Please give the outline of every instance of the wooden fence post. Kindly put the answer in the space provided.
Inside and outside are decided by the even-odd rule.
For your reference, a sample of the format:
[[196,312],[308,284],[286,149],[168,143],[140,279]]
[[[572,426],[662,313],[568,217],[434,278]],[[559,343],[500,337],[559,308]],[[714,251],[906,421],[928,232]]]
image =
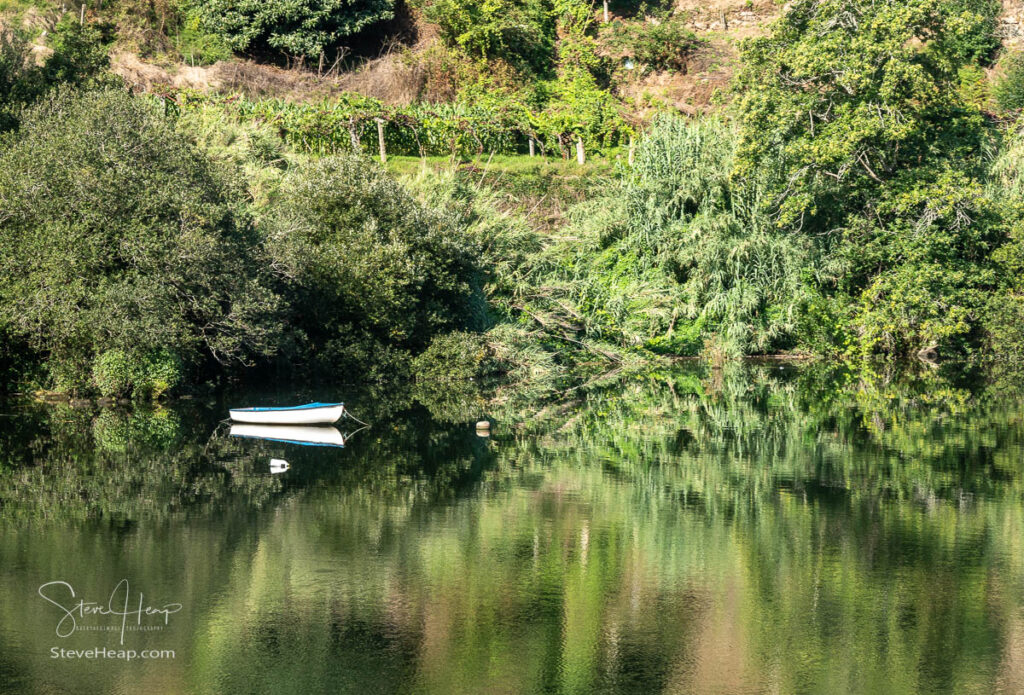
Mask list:
[[384,136],[384,119],[380,118],[376,118],[379,146],[380,163],[386,163],[387,159],[386,148]]
[[349,132],[351,145],[354,153],[359,153],[361,149],[360,136],[355,121],[354,117],[349,117]]
[[603,5],[603,16],[604,22],[606,25],[609,21],[609,0],[604,0]]
[[584,145],[581,137],[577,135],[576,144],[576,149],[577,161],[579,165],[585,165],[585,156]]
[[533,137],[529,136],[528,138],[529,142],[529,156],[534,158],[535,154],[535,145]]

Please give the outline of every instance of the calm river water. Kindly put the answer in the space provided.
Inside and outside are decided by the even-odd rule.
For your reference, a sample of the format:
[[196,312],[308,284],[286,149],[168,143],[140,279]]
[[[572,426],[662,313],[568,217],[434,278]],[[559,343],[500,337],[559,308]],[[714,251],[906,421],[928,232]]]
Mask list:
[[[55,405],[5,403],[0,418],[0,692],[7,693],[806,693],[1024,693],[1024,379],[1006,366],[980,372],[956,366],[858,369],[773,365],[686,369],[633,377],[609,376],[543,399],[502,388],[485,402],[465,385],[426,388],[410,394],[348,393],[353,412],[372,423],[339,449],[231,438],[221,420],[228,405],[332,397],[332,393],[236,394],[178,402],[162,409],[75,409]],[[472,423],[485,414],[496,423],[491,437],[476,436]],[[288,460],[290,471],[271,474],[270,458]]]

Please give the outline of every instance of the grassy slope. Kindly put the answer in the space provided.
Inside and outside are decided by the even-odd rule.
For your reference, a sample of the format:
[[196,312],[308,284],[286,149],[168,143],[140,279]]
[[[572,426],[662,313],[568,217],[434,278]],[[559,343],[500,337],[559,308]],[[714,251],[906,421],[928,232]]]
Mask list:
[[523,156],[483,156],[471,161],[453,161],[446,157],[389,157],[386,168],[400,177],[418,176],[423,172],[454,172],[457,178],[471,185],[489,188],[497,194],[503,210],[524,215],[534,229],[547,234],[560,226],[569,207],[590,197],[613,181],[625,157],[626,153],[617,153],[609,157],[593,157],[582,166],[571,160]]

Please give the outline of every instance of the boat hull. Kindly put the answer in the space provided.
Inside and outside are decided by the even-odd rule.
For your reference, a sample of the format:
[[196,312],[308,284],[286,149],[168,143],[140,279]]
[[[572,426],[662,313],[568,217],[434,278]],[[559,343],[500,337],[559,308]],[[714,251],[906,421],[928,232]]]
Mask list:
[[231,420],[235,422],[251,424],[276,425],[313,425],[332,424],[340,419],[344,411],[344,404],[332,404],[313,407],[304,406],[292,408],[253,408],[233,409],[229,411]]
[[257,439],[310,446],[325,446],[344,447],[344,438],[340,431],[334,427],[326,426],[298,426],[274,425],[232,424],[230,428],[230,436]]

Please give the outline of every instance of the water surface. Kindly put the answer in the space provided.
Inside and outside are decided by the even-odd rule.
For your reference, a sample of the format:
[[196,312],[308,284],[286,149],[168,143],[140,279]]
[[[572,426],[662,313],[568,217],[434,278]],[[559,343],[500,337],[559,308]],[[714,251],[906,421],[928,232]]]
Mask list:
[[[232,439],[219,422],[227,405],[274,401],[276,394],[237,394],[179,402],[163,409],[81,410],[42,404],[4,403],[0,420],[0,693],[1024,693],[1024,380],[1007,368],[920,367],[910,370],[748,365],[599,379],[552,398],[529,397],[506,386],[489,403],[467,388],[445,387],[414,393],[354,393],[353,411],[373,423],[338,450]],[[56,634],[63,611],[40,595],[40,587],[56,580],[44,591],[68,608],[78,600],[151,607],[181,606],[173,615],[121,616],[78,614],[68,637]],[[478,437],[471,424],[485,413],[495,421],[492,437]],[[53,658],[54,651],[99,649],[115,656]],[[290,471],[271,475],[269,459],[287,459]],[[289,395],[330,398],[331,392]]]

